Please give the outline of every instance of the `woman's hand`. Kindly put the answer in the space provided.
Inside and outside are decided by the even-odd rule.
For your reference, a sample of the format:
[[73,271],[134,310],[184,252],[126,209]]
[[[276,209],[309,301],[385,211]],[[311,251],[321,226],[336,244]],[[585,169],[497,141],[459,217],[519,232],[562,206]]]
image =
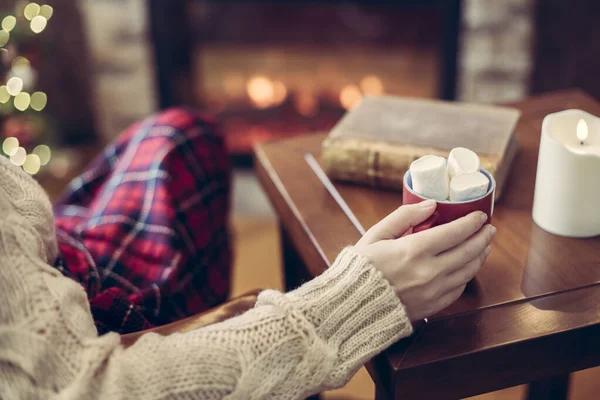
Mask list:
[[433,315],[447,307],[460,297],[468,282],[476,275],[490,252],[489,246],[496,230],[493,226],[489,225],[482,229],[487,217],[483,212],[476,212],[452,222],[413,234],[402,237],[410,228],[426,220],[436,209],[436,201],[428,201],[417,204],[402,206],[375,225],[354,245],[358,252],[369,258],[372,263],[394,287],[399,297],[406,308],[409,318],[413,322]]

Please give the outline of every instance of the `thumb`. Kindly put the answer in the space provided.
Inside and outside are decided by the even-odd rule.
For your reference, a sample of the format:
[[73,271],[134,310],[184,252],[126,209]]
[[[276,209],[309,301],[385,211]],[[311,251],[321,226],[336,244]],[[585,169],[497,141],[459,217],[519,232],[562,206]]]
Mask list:
[[436,209],[437,203],[433,200],[429,200],[419,203],[408,205],[404,205],[394,211],[371,228],[365,235],[365,237],[369,243],[372,243],[383,240],[397,239],[403,235],[411,228],[424,221],[432,215]]

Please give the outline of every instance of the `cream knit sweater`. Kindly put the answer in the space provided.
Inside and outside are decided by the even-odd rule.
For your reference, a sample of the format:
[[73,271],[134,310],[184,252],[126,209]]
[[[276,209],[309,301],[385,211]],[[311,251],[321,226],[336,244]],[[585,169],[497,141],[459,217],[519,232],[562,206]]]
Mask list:
[[411,334],[412,328],[403,307],[388,282],[365,259],[350,248],[343,251],[332,266],[323,274],[295,291],[285,294],[270,290],[261,293],[255,308],[236,318],[198,330],[164,337],[157,334],[146,334],[128,349],[122,348],[118,334],[112,333],[98,337],[83,288],[50,266],[57,254],[51,206],[47,196],[35,181],[0,156],[0,399],[15,399],[300,399],[322,390],[341,386],[370,358],[400,338]]

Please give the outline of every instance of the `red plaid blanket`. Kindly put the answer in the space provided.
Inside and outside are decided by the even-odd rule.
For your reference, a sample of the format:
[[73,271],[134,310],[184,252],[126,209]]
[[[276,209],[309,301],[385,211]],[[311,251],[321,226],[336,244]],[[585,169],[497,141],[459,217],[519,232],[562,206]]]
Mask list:
[[170,322],[205,310],[225,300],[228,296],[231,258],[227,226],[230,186],[230,167],[222,138],[215,131],[215,124],[184,109],[171,109],[130,127],[95,160],[82,175],[75,179],[55,207],[57,236],[61,255],[56,265],[64,274],[80,282],[87,292],[93,314],[99,333],[110,331],[128,333]]

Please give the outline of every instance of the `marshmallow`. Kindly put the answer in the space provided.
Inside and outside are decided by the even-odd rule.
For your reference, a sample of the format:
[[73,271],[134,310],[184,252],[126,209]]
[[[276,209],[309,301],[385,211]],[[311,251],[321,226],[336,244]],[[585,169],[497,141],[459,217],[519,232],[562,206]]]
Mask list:
[[487,191],[490,183],[488,177],[478,171],[476,172],[467,173],[456,176],[451,180],[449,189],[450,197],[450,201],[454,202],[467,201],[483,196]]
[[410,170],[412,181],[412,189],[419,194],[427,198],[442,201],[447,199],[449,182],[446,167],[446,161],[443,157],[427,155],[411,163]]
[[468,149],[461,147],[457,147],[450,152],[447,165],[449,177],[451,181],[455,176],[466,173],[476,172],[480,170],[480,160],[476,153]]

